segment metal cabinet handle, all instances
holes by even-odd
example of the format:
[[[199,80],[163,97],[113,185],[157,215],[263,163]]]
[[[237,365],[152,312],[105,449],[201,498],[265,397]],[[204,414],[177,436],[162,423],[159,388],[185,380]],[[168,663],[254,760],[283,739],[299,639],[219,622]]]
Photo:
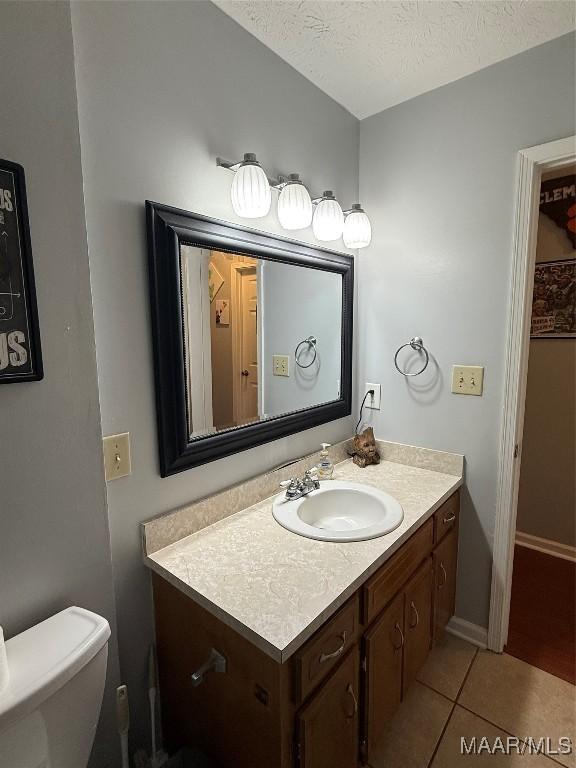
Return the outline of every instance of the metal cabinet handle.
[[[343,652],[346,642],[347,636],[346,631],[343,631],[341,635],[339,636],[341,640],[341,644],[338,649],[330,653],[321,653],[319,660],[320,664],[337,657]]]
[[[412,601],[411,600],[410,607],[412,612],[414,613],[415,617],[415,623],[411,623],[409,628],[413,629],[417,627],[419,623],[419,614],[414,602]]]
[[[453,522],[456,518],[456,517],[455,513],[452,513],[452,514],[448,516],[443,518],[443,524],[447,524]]]
[[[394,650],[399,650],[404,646],[405,640],[403,631],[398,622],[397,621],[393,629],[397,630],[400,636],[401,640],[401,642],[399,646],[394,646]]]
[[[439,589],[441,589],[446,585],[447,579],[447,574],[443,562],[440,562],[440,565],[439,565],[441,572],[443,576],[443,581],[438,585]]]
[[[246,369],[245,369],[241,371],[241,375],[245,377],[248,377],[249,375],[249,371]]]
[[[346,691],[351,697],[353,701],[353,713],[347,717],[351,719],[355,717],[358,711],[358,703],[356,695],[355,695],[353,687],[351,683],[349,683],[346,689]]]

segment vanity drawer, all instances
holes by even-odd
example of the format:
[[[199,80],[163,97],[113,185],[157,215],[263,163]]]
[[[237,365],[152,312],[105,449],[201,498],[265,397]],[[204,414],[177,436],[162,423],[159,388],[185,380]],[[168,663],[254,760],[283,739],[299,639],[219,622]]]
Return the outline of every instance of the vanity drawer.
[[[434,513],[434,544],[438,543],[448,532],[458,525],[458,520],[460,505],[460,492],[457,491]]]
[[[357,592],[304,646],[295,656],[295,693],[297,702],[304,700],[308,695],[327,675],[339,662],[354,644],[358,636],[359,622],[359,598]]]
[[[400,549],[388,562],[384,564],[368,582],[363,587],[363,620],[366,625],[380,613],[402,587],[414,572],[419,564],[430,554],[433,544],[433,520],[429,519]]]

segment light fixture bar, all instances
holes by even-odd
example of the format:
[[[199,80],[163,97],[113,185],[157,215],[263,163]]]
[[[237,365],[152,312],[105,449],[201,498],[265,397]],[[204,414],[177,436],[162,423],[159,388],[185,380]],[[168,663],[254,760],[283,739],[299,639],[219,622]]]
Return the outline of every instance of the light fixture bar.
[[[281,173],[275,179],[267,176],[268,181],[272,189],[274,189],[279,192],[291,181],[290,175]],[[216,166],[235,172],[237,171],[241,164],[241,161],[237,162],[233,162],[218,156],[216,159]],[[312,201],[313,203],[318,202],[323,198],[320,197]]]
[[[235,172],[239,169],[241,162],[233,162],[220,157],[216,157],[216,166]],[[279,191],[285,184],[288,180],[288,177],[281,174],[277,179],[273,179],[267,175],[267,179],[271,188]]]

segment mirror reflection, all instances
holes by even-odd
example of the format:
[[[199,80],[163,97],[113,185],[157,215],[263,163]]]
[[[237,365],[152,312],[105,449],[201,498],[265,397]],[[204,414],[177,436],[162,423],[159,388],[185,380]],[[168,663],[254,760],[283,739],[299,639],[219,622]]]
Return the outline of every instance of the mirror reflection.
[[[289,264],[181,245],[180,257],[189,433],[191,437],[197,437],[285,414],[339,399],[340,391],[343,286],[341,274],[299,265]]]

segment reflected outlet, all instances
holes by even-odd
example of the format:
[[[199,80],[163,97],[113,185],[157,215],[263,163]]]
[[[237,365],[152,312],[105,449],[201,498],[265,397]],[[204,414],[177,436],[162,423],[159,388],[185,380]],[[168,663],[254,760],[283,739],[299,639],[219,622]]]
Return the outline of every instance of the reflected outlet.
[[[273,355],[273,376],[280,376],[289,377],[289,360],[288,356],[284,355]]]

